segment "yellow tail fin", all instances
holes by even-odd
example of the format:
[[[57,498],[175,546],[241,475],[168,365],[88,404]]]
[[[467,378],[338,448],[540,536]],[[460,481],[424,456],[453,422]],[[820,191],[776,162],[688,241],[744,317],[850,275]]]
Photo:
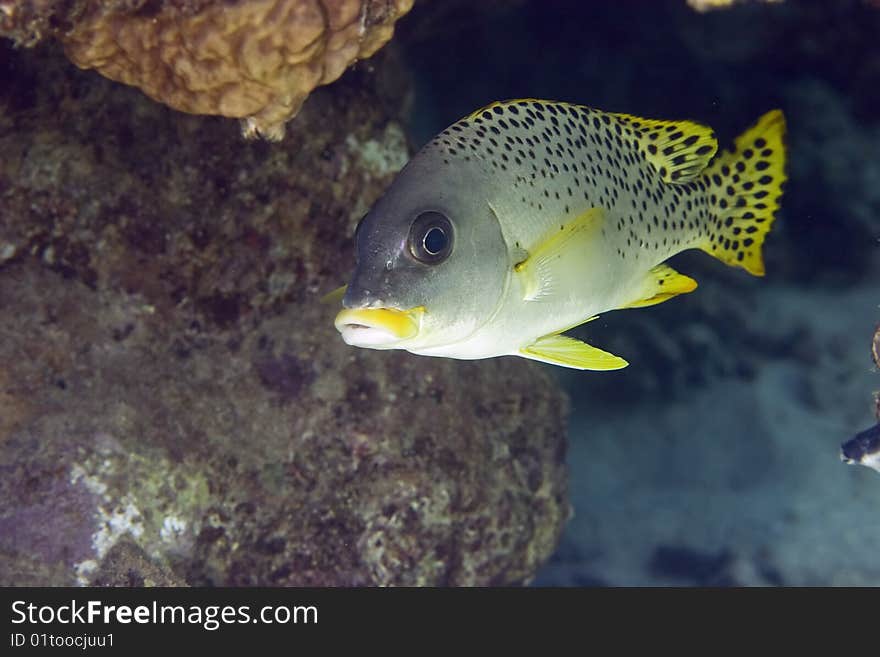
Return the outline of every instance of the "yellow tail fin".
[[[762,276],[765,272],[761,250],[764,239],[774,220],[785,179],[785,120],[781,110],[773,110],[762,116],[755,125],[736,139],[734,152],[725,152],[712,163],[703,174],[709,198],[711,215],[705,237],[698,245],[703,250],[729,265],[742,267],[753,275]]]

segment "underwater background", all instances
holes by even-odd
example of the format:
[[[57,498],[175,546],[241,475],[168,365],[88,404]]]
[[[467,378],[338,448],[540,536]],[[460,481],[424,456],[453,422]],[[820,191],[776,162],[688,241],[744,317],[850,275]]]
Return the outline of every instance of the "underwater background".
[[[300,84],[280,110],[236,113],[255,93],[199,98],[200,81],[150,80],[146,64],[136,73],[107,65],[129,18],[179,24],[232,2],[99,3],[83,0],[48,13],[43,3],[0,2],[0,168],[0,585],[491,585],[528,583],[545,586],[764,585],[880,585],[880,472],[840,462],[840,444],[876,423],[874,393],[880,385],[869,347],[880,317],[880,43],[880,6],[867,0],[744,1],[704,12],[684,0],[610,2],[534,0],[321,0],[344,17],[310,39],[373,39],[364,51],[324,66],[342,77]],[[767,110],[782,108],[788,124],[788,180],[777,220],[763,247],[767,275],[757,279],[697,252],[680,254],[670,264],[700,282],[696,291],[652,308],[609,313],[573,333],[630,361],[620,372],[575,372],[510,358],[466,362],[349,348],[341,342],[321,296],[346,281],[353,266],[353,227],[415,151],[446,126],[493,100],[520,97],[560,100],[652,118],[689,119],[714,127],[723,148]],[[241,38],[271,30],[262,16],[242,16]],[[234,118],[254,115],[243,131],[273,138],[245,140]],[[289,24],[301,32],[304,13],[291,10]],[[306,0],[280,0],[271,6],[305,7]],[[306,39],[301,57],[317,56]]]

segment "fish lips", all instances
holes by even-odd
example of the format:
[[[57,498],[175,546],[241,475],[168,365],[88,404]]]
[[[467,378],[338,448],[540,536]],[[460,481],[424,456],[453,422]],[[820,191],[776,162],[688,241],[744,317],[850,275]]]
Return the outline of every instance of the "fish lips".
[[[345,308],[337,314],[334,324],[345,342],[352,346],[380,349],[390,349],[399,346],[402,342],[418,335],[424,308],[420,306],[407,310],[402,310],[384,307],[358,308]]]

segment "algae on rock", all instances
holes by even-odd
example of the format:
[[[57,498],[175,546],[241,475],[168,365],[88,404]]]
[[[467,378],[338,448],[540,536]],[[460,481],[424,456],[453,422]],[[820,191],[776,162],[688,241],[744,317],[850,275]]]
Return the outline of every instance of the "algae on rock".
[[[353,70],[334,86],[314,93],[282,143],[242,142],[224,120],[179,114],[97,76],[84,77],[51,48],[15,52],[6,48],[11,75],[0,97],[0,364],[0,580],[1,584],[158,583],[241,585],[507,584],[527,581],[553,549],[569,513],[565,466],[565,398],[541,366],[512,359],[460,362],[347,348],[332,326],[333,310],[317,301],[345,279],[353,265],[352,228],[406,159],[406,144],[374,77],[383,71]]]

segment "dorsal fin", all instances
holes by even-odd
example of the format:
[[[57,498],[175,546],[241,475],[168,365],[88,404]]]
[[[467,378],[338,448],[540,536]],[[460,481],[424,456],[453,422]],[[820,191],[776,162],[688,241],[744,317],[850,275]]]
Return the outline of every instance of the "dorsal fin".
[[[495,107],[501,106],[530,104],[535,103],[539,103],[554,104],[559,105],[568,103],[560,103],[553,101],[542,100],[533,98],[516,98],[507,100],[495,101],[476,110],[462,119],[464,121],[473,121],[479,118],[484,118],[483,113],[491,113]]]
[[[617,119],[635,132],[639,148],[643,155],[654,167],[665,182],[674,183],[684,183],[694,181],[706,167],[718,149],[717,140],[711,128],[691,121],[670,121],[646,119],[626,114],[613,114]]]

